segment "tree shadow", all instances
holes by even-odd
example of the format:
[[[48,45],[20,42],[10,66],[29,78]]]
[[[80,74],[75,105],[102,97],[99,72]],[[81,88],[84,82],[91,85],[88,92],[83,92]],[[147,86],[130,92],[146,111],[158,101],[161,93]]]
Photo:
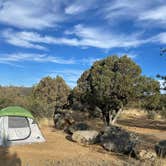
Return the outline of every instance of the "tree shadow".
[[[10,152],[10,148],[9,146],[7,147],[0,147],[0,165],[3,166],[21,166],[21,160],[18,156],[17,153],[11,154]]]
[[[138,118],[134,117],[136,118],[124,119],[119,119],[117,122],[118,124],[131,127],[147,128],[150,129],[165,130],[166,130],[166,122],[153,120],[145,118],[145,117]]]

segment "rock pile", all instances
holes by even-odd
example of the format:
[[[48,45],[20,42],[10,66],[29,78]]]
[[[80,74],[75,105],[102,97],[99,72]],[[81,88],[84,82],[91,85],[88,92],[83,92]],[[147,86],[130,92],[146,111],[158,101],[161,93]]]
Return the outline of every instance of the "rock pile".
[[[112,126],[106,127],[102,130],[99,132],[94,130],[89,126],[85,123],[81,122],[77,123],[71,115],[70,112],[59,111],[54,114],[54,123],[56,128],[62,130],[63,130],[67,133],[70,138],[70,140],[74,141],[82,145],[86,145],[97,144],[101,145],[105,150],[117,153],[127,154],[133,156],[138,159],[142,161],[153,161],[156,159],[157,155],[160,156],[165,157],[166,155],[166,140],[160,142],[156,145],[154,149],[150,148],[147,148],[145,145],[146,143],[142,141],[138,135],[132,132],[127,131],[121,128],[122,127]]]

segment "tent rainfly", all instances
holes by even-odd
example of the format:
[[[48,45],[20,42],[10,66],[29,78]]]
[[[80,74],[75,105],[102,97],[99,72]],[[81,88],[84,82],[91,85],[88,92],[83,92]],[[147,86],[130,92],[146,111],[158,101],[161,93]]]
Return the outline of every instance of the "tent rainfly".
[[[28,144],[36,142],[45,142],[45,140],[40,130],[31,113],[25,109],[17,106],[13,106],[11,107],[7,107],[1,110],[0,111],[0,145],[3,146],[7,146],[19,144]]]

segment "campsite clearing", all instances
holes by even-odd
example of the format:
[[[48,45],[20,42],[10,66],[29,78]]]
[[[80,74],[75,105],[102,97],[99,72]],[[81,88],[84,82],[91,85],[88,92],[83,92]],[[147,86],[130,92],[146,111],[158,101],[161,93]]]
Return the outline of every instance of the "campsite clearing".
[[[41,129],[46,140],[46,143],[35,144],[16,146],[12,146],[8,148],[0,148],[0,166],[39,166],[37,165],[44,166],[57,166],[55,165],[64,166],[78,166],[76,165],[85,166],[91,166],[96,165],[103,166],[122,166],[126,163],[131,163],[131,166],[134,162],[135,166],[139,161],[135,161],[135,160],[122,155],[118,155],[114,153],[109,153],[105,151],[100,147],[95,145],[96,146],[87,146],[85,147],[77,144],[66,139],[66,134],[61,131],[56,130],[50,125],[41,125]],[[146,139],[150,140],[157,141],[161,139],[166,139],[166,130],[154,129],[152,125],[150,129],[145,127],[147,126],[137,127],[135,123],[127,127],[122,123],[121,126],[137,132],[144,135]],[[144,118],[142,123],[146,124]],[[166,123],[165,124],[161,124],[166,127]],[[126,119],[126,124],[128,122]],[[140,125],[140,121],[139,122]]]

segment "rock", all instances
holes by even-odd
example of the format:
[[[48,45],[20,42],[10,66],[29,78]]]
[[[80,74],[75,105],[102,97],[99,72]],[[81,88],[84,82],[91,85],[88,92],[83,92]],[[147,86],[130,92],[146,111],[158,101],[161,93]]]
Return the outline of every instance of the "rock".
[[[84,145],[88,145],[96,143],[98,140],[98,138],[99,132],[98,132],[94,130],[91,130],[87,131],[78,131],[74,132],[72,136],[72,140],[80,144]]]
[[[155,150],[158,156],[162,157],[166,157],[166,140],[163,140],[161,141],[157,144],[155,146]]]
[[[66,114],[63,112],[58,112],[54,114],[54,119],[53,117],[55,128],[62,130],[66,129],[67,128],[75,122],[73,118],[68,114],[66,112]]]
[[[66,132],[69,134],[73,134],[74,132],[80,130],[78,131],[83,130],[90,130],[90,126],[89,126],[85,123],[75,123],[77,124],[73,124],[68,127],[65,131]]]
[[[133,152],[135,156],[137,159],[145,161],[146,160],[150,161],[154,161],[155,160],[157,156],[155,152],[156,151],[154,151],[150,148],[145,145],[148,143],[144,143],[138,142],[140,143],[137,143],[133,149]]]
[[[119,127],[113,126],[109,126],[111,127],[106,127],[101,133],[100,139],[100,143],[106,150],[118,153],[128,154],[132,152],[135,145],[138,139],[138,138],[134,133],[130,133],[124,130]]]

